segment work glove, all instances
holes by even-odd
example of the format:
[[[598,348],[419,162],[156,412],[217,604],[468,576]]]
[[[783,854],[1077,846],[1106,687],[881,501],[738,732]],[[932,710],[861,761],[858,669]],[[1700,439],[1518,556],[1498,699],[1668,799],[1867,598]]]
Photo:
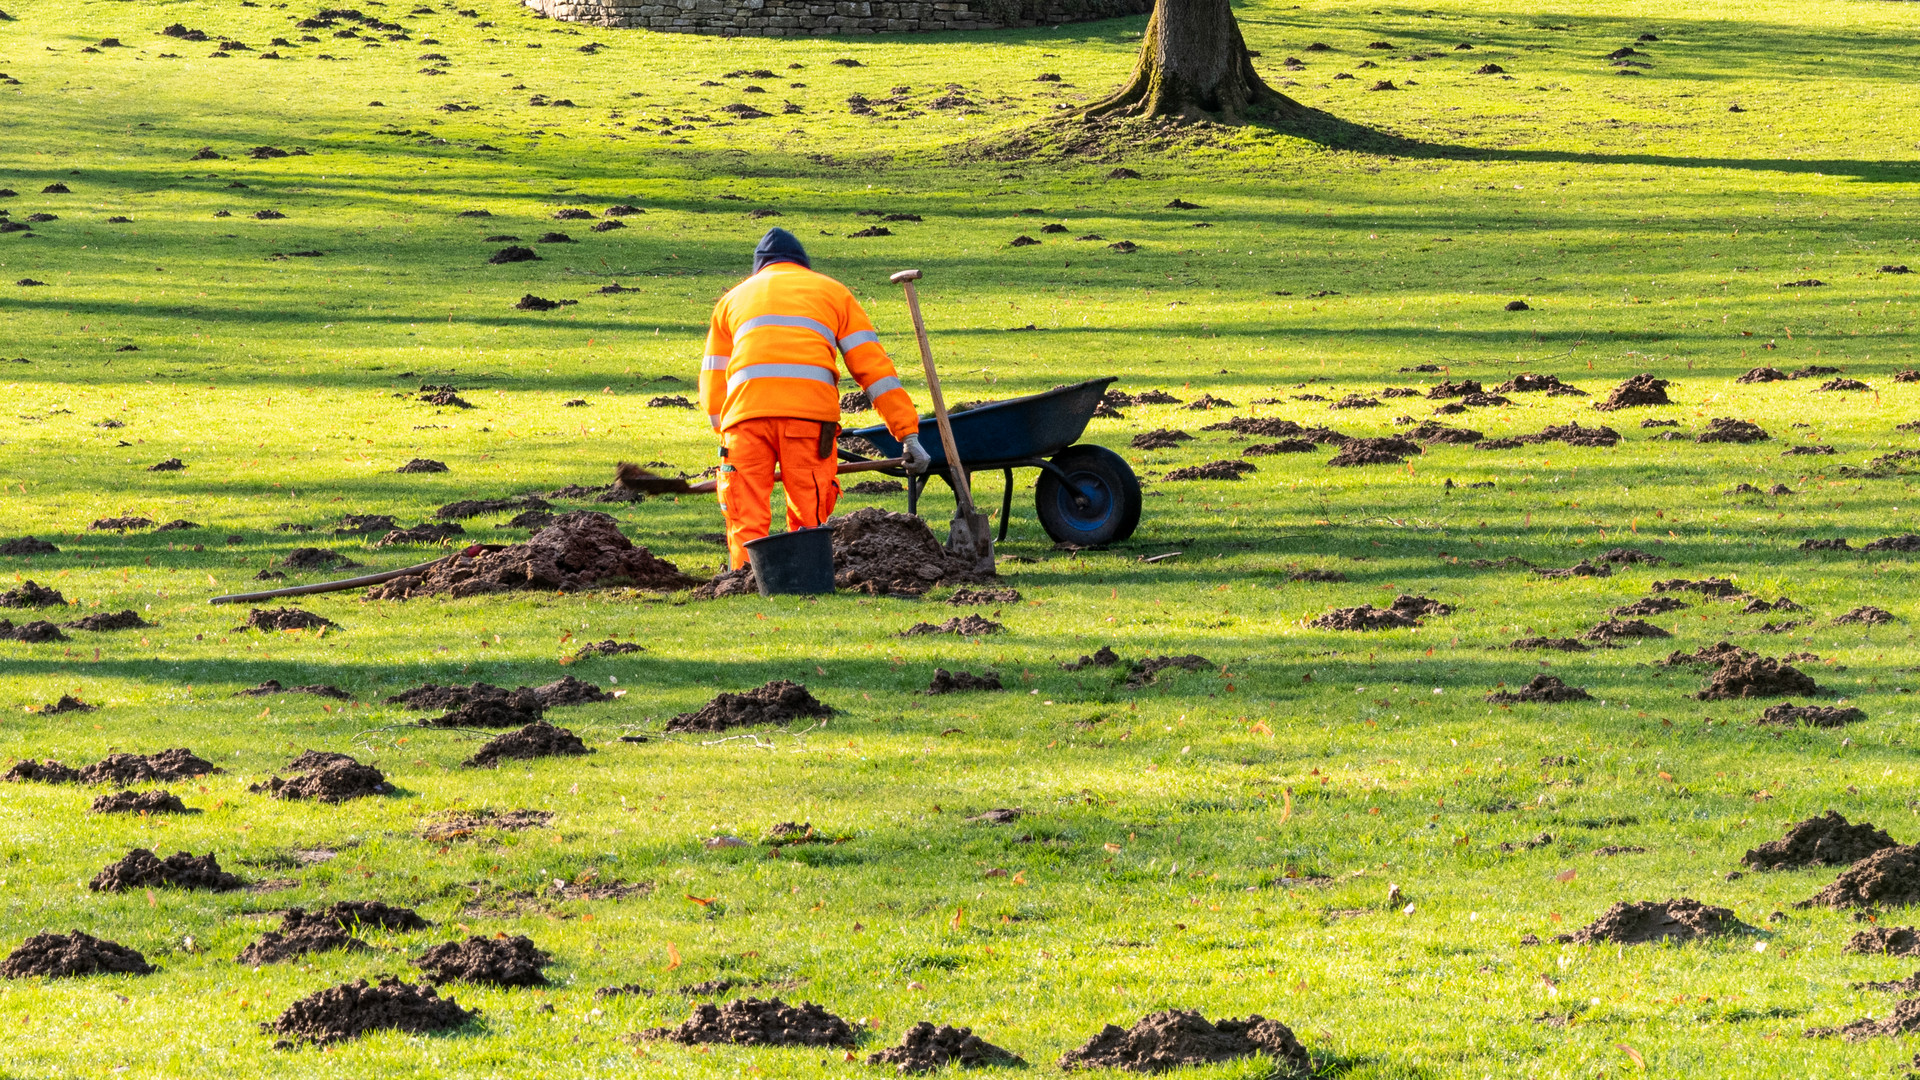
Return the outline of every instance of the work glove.
[[[921,445],[918,433],[906,435],[902,442],[902,453],[907,470],[914,475],[924,474],[928,469],[931,461],[930,455]]]

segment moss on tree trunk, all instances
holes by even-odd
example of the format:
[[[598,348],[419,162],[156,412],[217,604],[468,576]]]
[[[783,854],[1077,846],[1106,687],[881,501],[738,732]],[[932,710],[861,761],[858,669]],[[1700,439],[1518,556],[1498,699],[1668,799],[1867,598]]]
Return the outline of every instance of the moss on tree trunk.
[[[1113,116],[1144,117],[1174,117],[1191,121],[1209,120],[1237,124],[1250,119],[1278,119],[1305,114],[1307,110],[1297,102],[1266,85],[1256,72],[1228,0],[1158,0],[1148,23],[1137,65],[1126,87],[1087,108],[1084,115],[1093,118]]]

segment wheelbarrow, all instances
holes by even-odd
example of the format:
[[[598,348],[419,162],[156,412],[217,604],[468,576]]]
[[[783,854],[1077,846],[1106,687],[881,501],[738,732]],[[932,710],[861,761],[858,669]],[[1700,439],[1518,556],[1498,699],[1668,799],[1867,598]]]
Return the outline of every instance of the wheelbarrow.
[[[1005,479],[997,538],[1006,540],[1013,497],[1013,469],[1034,467],[1042,472],[1035,485],[1036,512],[1044,530],[1054,541],[1088,548],[1125,540],[1136,530],[1143,505],[1136,475],[1121,456],[1099,445],[1076,444],[1115,377],[1105,377],[1022,397],[986,403],[949,414],[955,445],[969,477],[975,472],[1000,471]],[[953,485],[944,447],[932,417],[920,421],[921,442],[932,458],[927,473],[915,477],[896,467],[880,470],[906,479],[910,512],[915,512],[927,484],[935,475]],[[901,445],[883,424],[844,432],[875,445],[883,457],[899,456]],[[839,455],[846,462],[870,460],[842,448]]]

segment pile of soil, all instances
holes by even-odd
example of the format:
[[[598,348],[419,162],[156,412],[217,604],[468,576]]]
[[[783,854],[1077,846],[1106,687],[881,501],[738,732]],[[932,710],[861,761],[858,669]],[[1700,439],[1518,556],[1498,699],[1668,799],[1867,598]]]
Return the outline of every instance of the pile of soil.
[[[1243,435],[1276,438],[1295,436],[1306,430],[1293,421],[1277,418],[1236,417],[1225,421],[1204,426],[1202,431],[1229,431]]]
[[[323,1045],[343,1041],[373,1030],[395,1029],[412,1035],[455,1029],[479,1017],[479,1011],[462,1009],[452,998],[441,999],[433,988],[407,984],[391,976],[382,976],[377,986],[360,979],[323,990],[298,1000],[272,1022],[260,1024],[263,1032],[284,1036],[276,1046],[291,1047],[297,1040]]]
[[[971,637],[978,637],[1000,632],[1004,629],[1003,625],[977,615],[968,615],[951,618],[938,625],[925,622],[918,622],[898,635],[902,637],[949,633]]]
[[[0,617],[0,640],[12,640],[30,643],[43,643],[70,640],[52,623],[41,619],[16,626],[9,620]]]
[[[1583,688],[1569,686],[1556,676],[1542,674],[1534,676],[1526,685],[1515,691],[1497,690],[1486,695],[1485,700],[1491,703],[1521,703],[1530,702],[1559,703],[1573,701],[1593,700],[1591,695]]]
[[[1198,465],[1170,470],[1161,479],[1168,481],[1237,480],[1244,474],[1257,471],[1257,467],[1247,461],[1217,460]]]
[[[398,468],[394,472],[411,474],[428,473],[444,473],[450,470],[445,463],[430,459],[413,458]]]
[[[29,556],[37,554],[51,554],[60,552],[57,546],[30,536],[6,540],[0,544],[0,555],[9,556]]]
[[[1777,381],[1786,381],[1791,378],[1788,374],[1776,368],[1767,366],[1753,368],[1735,380],[1739,384],[1753,384]]]
[[[460,943],[448,942],[431,948],[413,964],[421,970],[428,980],[436,984],[458,981],[504,986],[542,986],[548,983],[540,969],[552,962],[551,956],[541,950],[525,935],[504,938],[473,936]]]
[[[1464,445],[1476,443],[1484,439],[1484,433],[1470,429],[1453,427],[1430,420],[1420,423],[1404,432],[1403,437],[1416,441],[1424,445]]]
[[[1074,671],[1090,667],[1109,667],[1118,665],[1121,661],[1119,657],[1110,646],[1103,645],[1091,655],[1083,655],[1076,661],[1061,664],[1062,670]]]
[[[1920,551],[1920,534],[1904,534],[1904,535],[1884,537],[1870,542],[1862,547],[1862,551],[1886,551],[1907,552]]]
[[[965,671],[951,673],[943,668],[937,668],[926,692],[930,696],[957,692],[978,691],[996,691],[1004,689],[999,675],[993,671],[977,676]]]
[[[1720,665],[1730,661],[1759,656],[1755,652],[1736,646],[1729,642],[1722,641],[1713,645],[1699,648],[1694,654],[1675,649],[1662,663],[1665,666],[1698,665]]]
[[[1027,1063],[1017,1055],[983,1040],[964,1027],[938,1026],[924,1020],[907,1029],[900,1044],[868,1056],[867,1064],[875,1066],[893,1065],[898,1074],[914,1074],[937,1071],[951,1064],[961,1068],[998,1067],[1025,1067]]]
[[[553,726],[544,722],[536,722],[488,741],[464,765],[471,767],[497,767],[502,759],[530,759],[547,756],[584,755],[591,752],[570,730]]]
[[[1855,934],[1849,941],[1844,950],[1849,953],[1903,957],[1910,956],[1920,956],[1920,934],[1912,927],[1874,927]]]
[[[1217,666],[1207,659],[1195,653],[1181,656],[1165,655],[1147,658],[1133,664],[1125,685],[1131,689],[1138,689],[1157,681],[1161,672],[1173,669],[1192,671],[1214,670]]]
[[[1866,391],[1872,389],[1870,385],[1862,381],[1849,378],[1834,378],[1818,387],[1817,391],[1835,392],[1840,391]]]
[[[952,605],[965,605],[986,606],[1017,603],[1021,600],[1021,594],[1013,588],[960,588],[950,595],[947,602]]]
[[[1562,425],[1549,425],[1536,435],[1520,437],[1523,441],[1536,442],[1559,441],[1569,446],[1586,447],[1612,447],[1620,441],[1620,434],[1609,426],[1583,427],[1577,421]]]
[[[503,812],[483,809],[475,811],[459,811],[449,812],[426,824],[419,831],[423,839],[445,841],[467,837],[482,829],[494,829],[509,831],[546,827],[554,816],[553,812],[523,809]]]
[[[499,499],[477,500],[461,500],[441,506],[436,511],[434,517],[444,521],[466,520],[480,515],[499,512],[532,510],[543,511],[555,509],[552,504],[537,496],[527,495]]]
[[[1755,870],[1794,869],[1819,865],[1850,865],[1881,850],[1900,846],[1886,832],[1868,823],[1850,824],[1844,816],[1831,810],[1819,816],[1793,824],[1782,839],[1765,843],[1746,852],[1741,861],[1743,865]]]
[[[222,870],[213,853],[197,857],[181,851],[162,860],[146,849],[135,848],[122,859],[103,868],[89,883],[89,890],[101,892],[120,892],[135,888],[168,887],[230,891],[244,887],[244,880]]]
[[[152,790],[137,792],[124,790],[115,793],[96,797],[89,808],[91,813],[189,813],[188,809],[178,797],[165,790]]]
[[[1536,392],[1544,392],[1552,396],[1591,396],[1586,392],[1563,382],[1556,375],[1542,375],[1531,373],[1522,373],[1493,388],[1493,393]]]
[[[41,707],[40,712],[44,715],[56,715],[75,712],[88,712],[97,711],[98,706],[83,702],[69,694],[64,694],[55,702]]]
[[[368,598],[402,600],[445,593],[457,597],[524,589],[571,591],[607,584],[628,583],[646,589],[670,590],[691,587],[695,582],[669,562],[657,558],[625,537],[612,516],[596,511],[573,511],[560,516],[525,542],[470,557],[443,558],[422,575],[399,578],[368,590]]]
[[[1865,1018],[1838,1028],[1828,1027],[1807,1028],[1804,1034],[1807,1038],[1841,1035],[1850,1041],[1877,1036],[1896,1037],[1920,1031],[1920,998],[1903,1000],[1896,1004],[1889,1016],[1883,1019]]]
[[[1356,607],[1335,609],[1309,622],[1310,627],[1333,630],[1365,631],[1420,626],[1418,620],[1391,608],[1375,608],[1368,604]]]
[[[611,701],[615,700],[614,695],[604,691],[597,685],[580,680],[573,676],[567,675],[559,679],[536,688],[532,691],[545,707],[552,708]]]
[[[1543,649],[1570,652],[1579,652],[1590,651],[1589,647],[1572,638],[1553,638],[1542,636],[1517,639],[1507,647],[1512,650],[1530,651]]]
[[[389,531],[373,544],[375,548],[410,544],[437,544],[450,537],[465,534],[464,527],[455,523],[424,523],[413,527]]]
[[[496,728],[518,727],[540,722],[544,717],[544,705],[534,691],[524,688],[509,692],[496,687],[487,688],[499,691],[498,696],[473,696],[458,701],[442,716],[421,721],[423,726],[442,727]]]
[[[1774,612],[1789,612],[1806,610],[1804,606],[1798,604],[1787,597],[1783,596],[1772,602],[1768,602],[1763,599],[1757,598],[1752,600],[1742,608],[1742,613],[1747,614]]]
[[[282,567],[295,570],[318,570],[336,567],[354,567],[360,565],[351,561],[347,556],[333,550],[313,547],[301,547],[290,550],[279,562]]]
[[[1860,606],[1836,618],[1832,621],[1836,625],[1858,624],[1865,625],[1880,625],[1892,622],[1894,618],[1891,613],[1873,606]]]
[[[1851,707],[1797,706],[1786,703],[1771,706],[1764,710],[1757,722],[1762,725],[1774,725],[1805,726],[1825,728],[1838,727],[1865,720],[1868,716],[1863,710]]]
[[[1813,679],[1791,666],[1769,657],[1752,656],[1733,659],[1722,665],[1709,679],[1707,686],[1694,697],[1700,700],[1714,700],[1820,694],[1821,690]]]
[[[1197,1011],[1167,1010],[1146,1015],[1129,1030],[1109,1024],[1082,1046],[1063,1055],[1058,1064],[1063,1071],[1110,1068],[1155,1074],[1179,1067],[1219,1063],[1262,1054],[1272,1057],[1282,1074],[1304,1074],[1312,1071],[1309,1054],[1286,1025],[1254,1014],[1243,1020],[1208,1021]]]
[[[339,629],[338,624],[316,614],[295,608],[256,609],[250,609],[246,622],[232,629],[236,632],[254,629],[270,632],[297,630]]]
[[[696,1004],[690,1018],[677,1027],[648,1029],[639,1033],[640,1039],[667,1040],[689,1045],[705,1043],[783,1046],[854,1046],[855,1034],[849,1023],[815,1003],[805,1002],[796,1007],[787,1005],[777,998],[765,1000],[750,997],[716,1005],[708,1003]]]
[[[1389,607],[1393,610],[1412,617],[1438,616],[1446,616],[1453,613],[1453,606],[1427,597],[1402,594],[1395,597]]]
[[[1833,538],[1831,539],[1810,539],[1802,542],[1799,546],[1799,550],[1816,551],[1848,551],[1853,550],[1847,538]]]
[[[1707,578],[1698,580],[1678,579],[1656,580],[1651,587],[1653,592],[1662,593],[1682,591],[1696,591],[1707,597],[1725,599],[1749,595],[1730,580],[1722,578]]]
[[[312,914],[309,918],[328,922],[343,930],[354,930],[357,926],[402,931],[428,928],[431,924],[412,909],[388,904],[380,901],[339,901]]]
[[[1146,450],[1174,448],[1179,442],[1192,440],[1193,436],[1183,431],[1172,429],[1157,429],[1134,436],[1129,442],[1130,448]]]
[[[184,748],[174,748],[151,755],[116,753],[94,764],[81,768],[76,775],[77,781],[89,784],[110,783],[120,787],[149,782],[182,780],[218,772],[213,765]]]
[[[356,798],[388,794],[394,790],[381,771],[345,755],[309,750],[287,766],[288,770],[297,774],[288,778],[274,777],[265,782],[250,786],[249,791],[287,800],[312,799],[329,803],[336,803]]]
[[[1483,385],[1478,380],[1463,380],[1457,383],[1449,380],[1444,380],[1428,389],[1425,397],[1435,400],[1463,396],[1463,395],[1485,393]]]
[[[341,950],[360,951],[370,949],[369,945],[348,933],[334,920],[319,914],[310,914],[299,908],[292,908],[284,914],[280,930],[267,932],[244,948],[236,958],[236,963],[251,966],[288,961],[306,954]]]
[[[936,585],[993,584],[998,580],[993,572],[977,570],[970,559],[948,555],[923,519],[868,506],[846,515],[833,517],[826,523],[833,531],[833,552],[836,587],[877,595],[919,596]]]
[[[80,619],[62,624],[63,628],[94,632],[101,632],[143,628],[148,628],[154,625],[145,621],[136,611],[129,609],[116,613],[102,613],[86,616]]]
[[[324,684],[310,684],[291,687],[285,687],[276,680],[268,679],[258,686],[237,691],[235,696],[261,697],[289,694],[304,694],[324,697],[337,700],[349,700],[352,696],[336,687]]]
[[[67,602],[63,595],[56,590],[42,586],[29,579],[25,581],[18,587],[0,593],[0,607],[17,608],[32,608],[48,606],[65,606]]]
[[[1553,940],[1560,943],[1590,944],[1595,943],[1638,944],[1670,940],[1685,942],[1724,933],[1750,931],[1755,929],[1736,918],[1730,909],[1709,906],[1687,897],[1660,902],[1643,901],[1616,903],[1591,924],[1569,934],[1556,935]]]
[[[780,724],[803,718],[825,718],[836,710],[814,698],[803,685],[787,680],[775,680],[753,690],[738,694],[722,692],[696,712],[679,714],[667,722],[665,731],[704,733],[723,731],[735,727]]]
[[[1636,617],[1658,615],[1692,606],[1677,598],[1669,596],[1656,596],[1646,598],[1611,609],[1609,614],[1622,617]]]
[[[1612,572],[1611,567],[1604,563],[1597,565],[1587,560],[1583,560],[1570,567],[1562,569],[1536,568],[1534,572],[1540,576],[1554,578],[1591,577],[1609,577]]]
[[[902,492],[906,489],[899,481],[889,480],[868,480],[855,484],[847,489],[847,493],[852,494],[872,495],[893,494]]]
[[[1920,846],[1900,846],[1881,849],[1858,860],[1829,885],[1811,898],[1796,905],[1802,907],[1822,906],[1835,908],[1904,907],[1920,903]]]
[[[1696,436],[1695,441],[1701,443],[1751,443],[1771,439],[1770,434],[1750,421],[1727,418],[1715,418],[1709,421],[1707,429]]]
[[[123,531],[141,528],[149,528],[156,524],[152,519],[136,516],[99,518],[88,526],[89,531]]]
[[[68,977],[99,974],[124,974],[145,975],[158,971],[138,951],[76,930],[68,934],[39,933],[32,936],[0,962],[0,977],[11,979],[38,977]]]
[[[1611,411],[1627,407],[1665,405],[1672,404],[1666,393],[1666,388],[1671,385],[1670,381],[1655,378],[1649,374],[1644,373],[1627,379],[1612,390],[1604,400],[1595,404],[1594,408],[1603,411]]]
[[[398,526],[392,515],[371,515],[349,514],[343,516],[333,532],[334,536],[367,535],[383,534]]]
[[[1346,409],[1378,407],[1381,403],[1378,399],[1366,397],[1362,395],[1351,393],[1330,404],[1328,409]]]
[[[1616,619],[1602,621],[1582,636],[1587,640],[1610,644],[1615,640],[1627,638],[1671,638],[1671,633],[1639,619]]]
[[[620,642],[613,639],[607,639],[584,646],[573,654],[572,660],[576,662],[594,656],[610,656],[644,652],[644,648],[635,643]]]

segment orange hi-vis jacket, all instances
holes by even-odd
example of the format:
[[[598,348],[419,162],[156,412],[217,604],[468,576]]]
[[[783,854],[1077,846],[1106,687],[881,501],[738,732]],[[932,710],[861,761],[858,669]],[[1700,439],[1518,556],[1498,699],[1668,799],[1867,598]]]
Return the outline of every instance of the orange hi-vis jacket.
[[[699,383],[700,403],[716,432],[748,419],[771,417],[838,422],[840,411],[836,351],[844,357],[848,371],[897,438],[918,431],[919,418],[866,313],[845,285],[796,263],[777,261],[730,290],[714,307]]]

